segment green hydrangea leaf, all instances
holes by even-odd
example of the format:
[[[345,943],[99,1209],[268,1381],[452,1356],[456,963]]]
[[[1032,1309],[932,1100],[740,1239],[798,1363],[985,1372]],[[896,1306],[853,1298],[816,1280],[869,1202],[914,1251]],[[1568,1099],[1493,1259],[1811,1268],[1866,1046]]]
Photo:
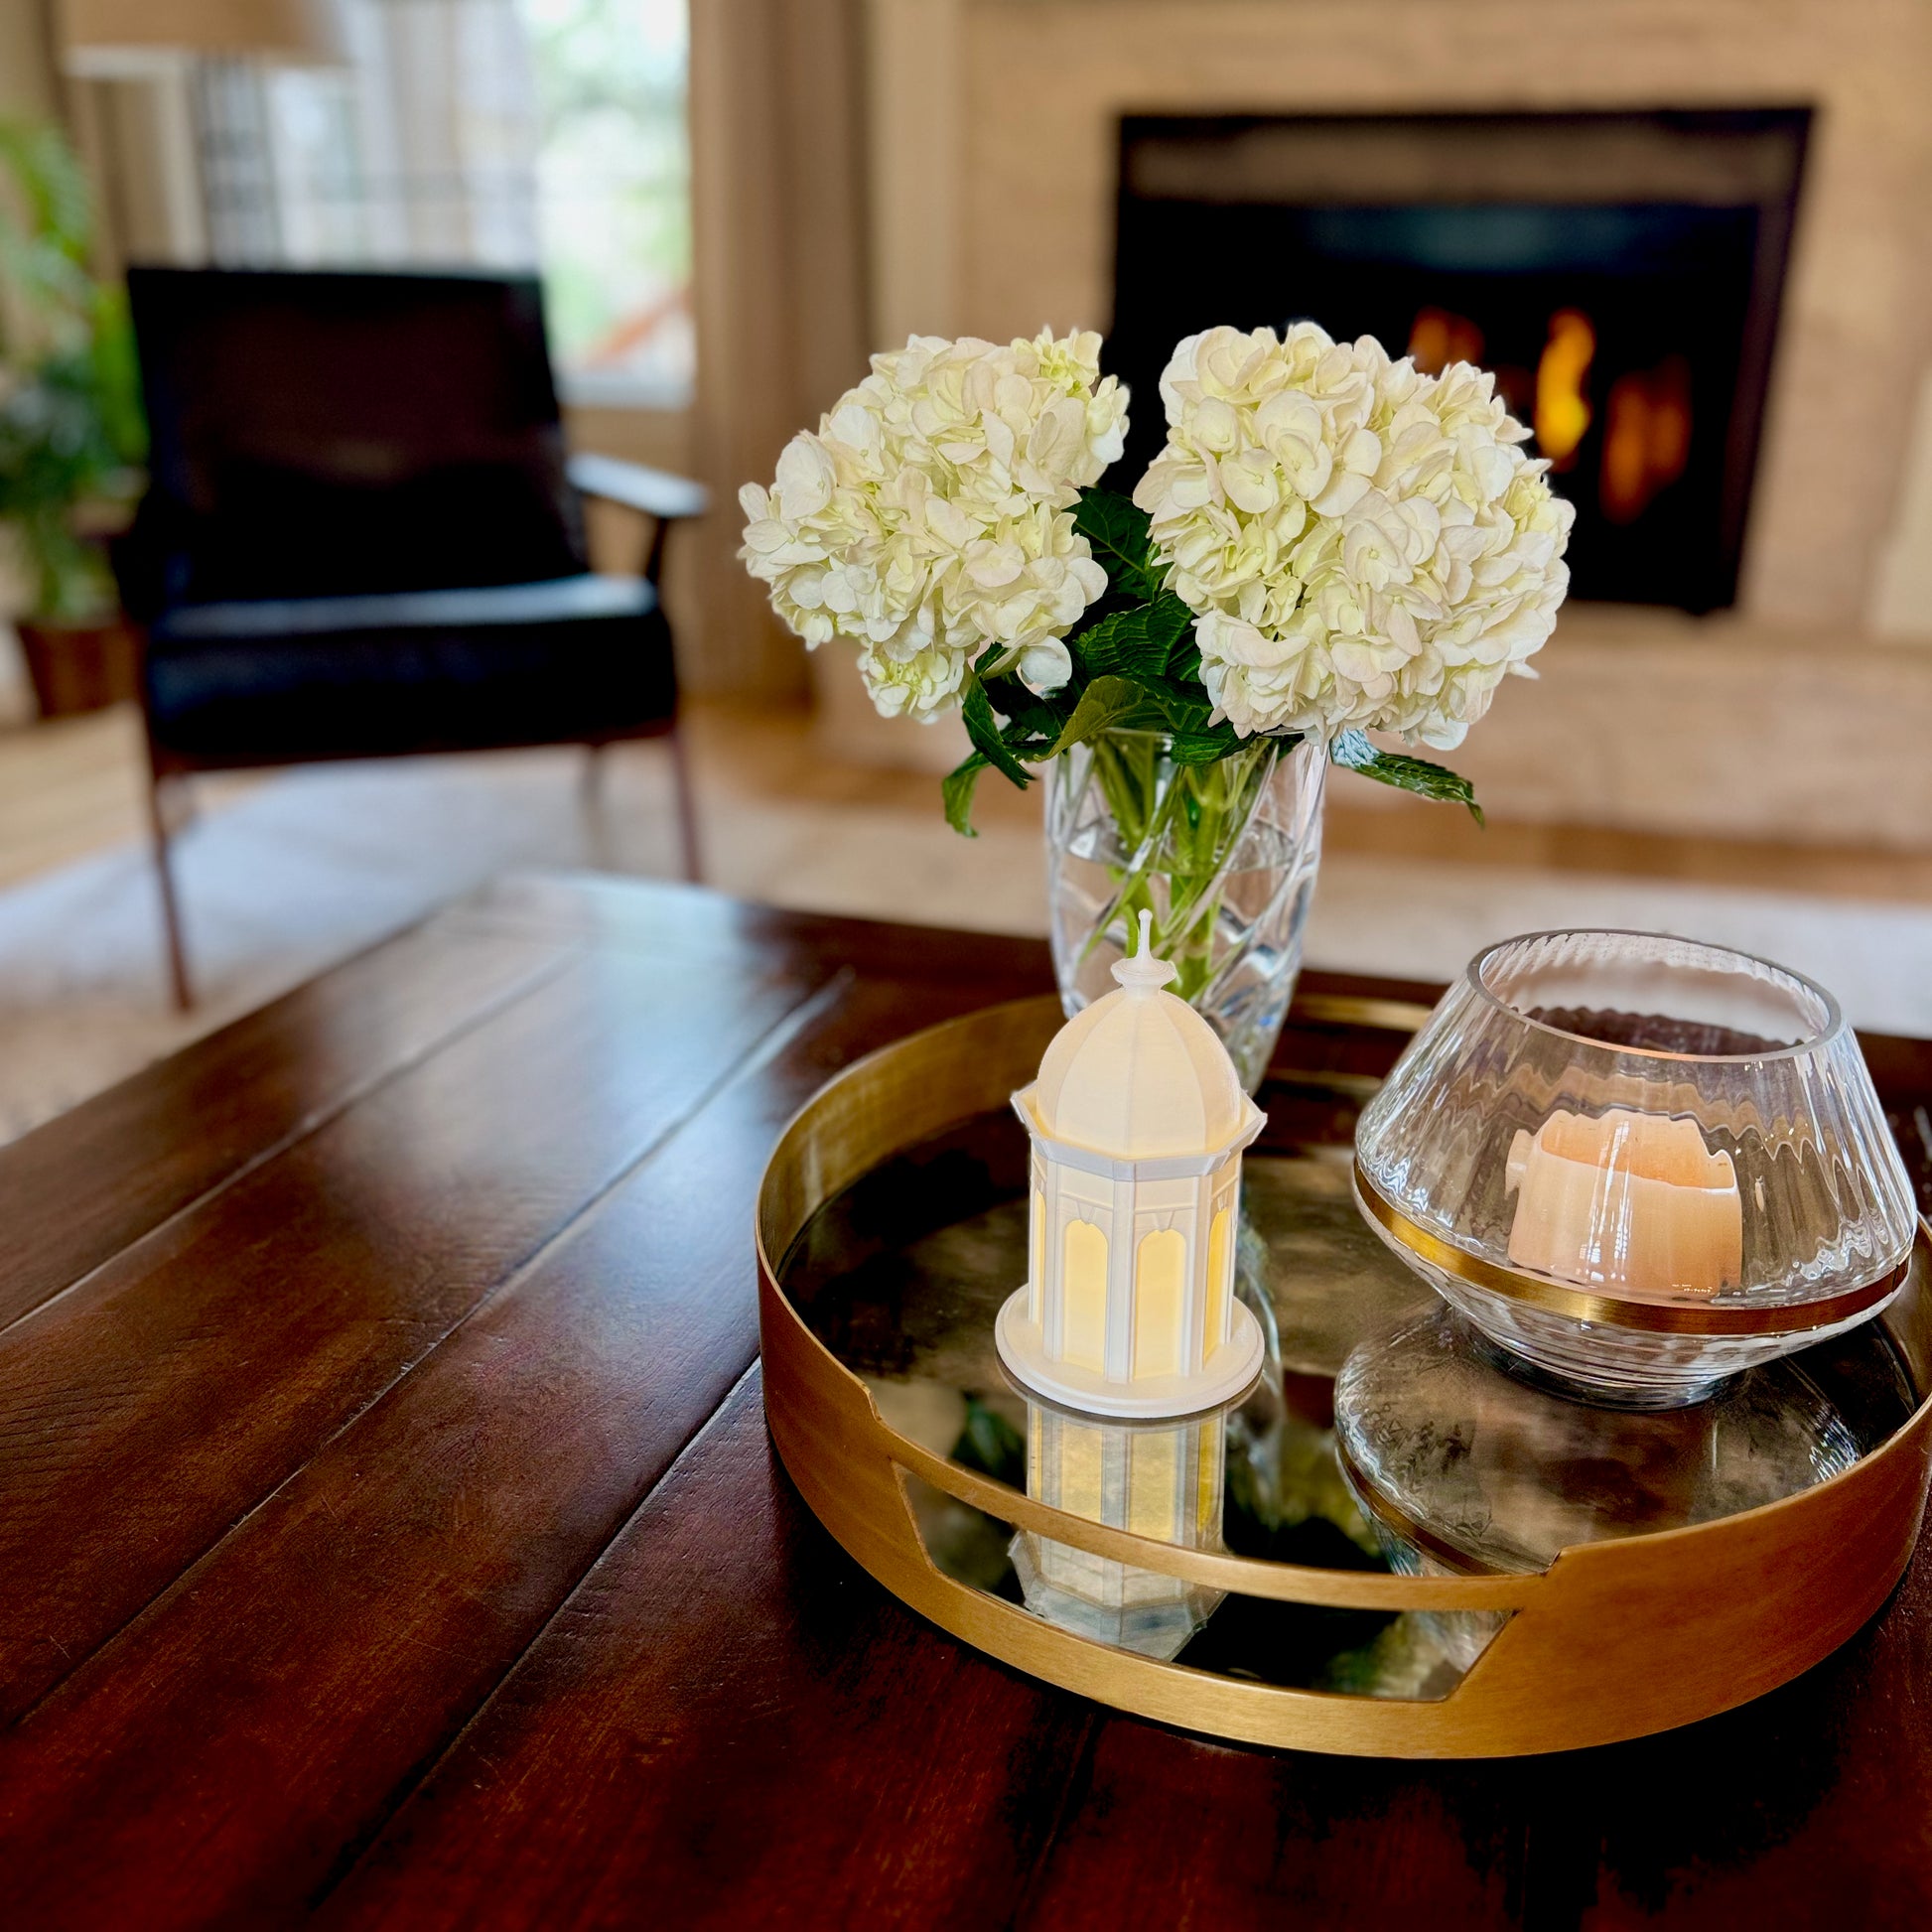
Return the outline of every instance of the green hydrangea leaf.
[[[947,822],[956,833],[969,838],[978,837],[971,823],[972,804],[980,772],[987,767],[988,760],[975,752],[941,780],[942,801]]]
[[[1193,611],[1172,592],[1164,590],[1148,608],[1146,620],[1147,634],[1164,652],[1163,668],[1172,674],[1174,669],[1174,659],[1192,646]]]
[[[1166,728],[1177,734],[1204,734],[1217,729],[1210,723],[1213,707],[1199,686],[1185,684],[1170,677],[1145,680],[1145,688],[1150,699],[1160,710]],[[1230,751],[1237,740],[1230,725],[1226,730],[1226,743]]]
[[[1095,559],[1106,572],[1114,592],[1135,604],[1151,604],[1161,595],[1163,574],[1150,536],[1148,515],[1120,493],[1095,487],[1082,490],[1075,512],[1075,529],[1087,539]]]
[[[1124,727],[1164,728],[1160,712],[1150,704],[1142,683],[1121,675],[1104,675],[1094,678],[1081,695],[1075,709],[1052,746],[1049,756],[1056,756],[1106,730]]]
[[[1055,694],[1055,698],[1041,698],[1016,679],[1003,679],[986,687],[993,710],[1007,721],[1000,736],[1010,749],[1017,749],[1017,740],[1029,738],[1042,738],[1049,742],[1057,737],[1074,700],[1071,690]]]
[[[1087,676],[1115,673],[1152,681],[1169,675],[1173,656],[1184,639],[1190,648],[1193,614],[1176,596],[1164,592],[1154,602],[1111,613],[1069,642]]]
[[[969,738],[976,752],[1023,790],[1032,782],[1031,775],[1006,746],[985,688],[975,677],[968,680],[962,703],[962,712]]]
[[[1171,755],[1175,762],[1181,764],[1198,764],[1211,763],[1229,756],[1240,747],[1241,741],[1231,725],[1224,724],[1204,730],[1175,730],[1171,735]]]
[[[1339,734],[1329,743],[1330,761],[1370,778],[1437,801],[1461,803],[1481,825],[1484,818],[1469,780],[1446,767],[1404,755],[1384,752],[1375,747],[1362,731],[1352,729]]]

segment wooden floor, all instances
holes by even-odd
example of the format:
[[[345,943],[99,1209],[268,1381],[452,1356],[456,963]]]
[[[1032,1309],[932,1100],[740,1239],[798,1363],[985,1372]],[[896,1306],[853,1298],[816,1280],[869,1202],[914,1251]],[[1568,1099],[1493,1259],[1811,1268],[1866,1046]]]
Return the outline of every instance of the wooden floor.
[[[1390,794],[1360,803],[1360,787],[1331,787],[1324,834],[1329,851],[1540,870],[1583,872],[1911,903],[1932,903],[1932,853],[1661,836],[1598,827],[1491,822],[1480,828],[1464,814]],[[0,730],[0,889],[95,852],[147,836],[144,770],[138,715],[128,706],[106,712]],[[930,816],[937,806],[930,775],[827,760],[803,713],[744,712],[702,703],[693,707],[693,737],[701,783],[708,769],[739,789],[826,804],[863,805]],[[984,821],[1030,820],[1036,804],[990,778],[982,784],[976,809]],[[260,780],[238,776],[202,779],[195,786],[197,809],[213,812]]]

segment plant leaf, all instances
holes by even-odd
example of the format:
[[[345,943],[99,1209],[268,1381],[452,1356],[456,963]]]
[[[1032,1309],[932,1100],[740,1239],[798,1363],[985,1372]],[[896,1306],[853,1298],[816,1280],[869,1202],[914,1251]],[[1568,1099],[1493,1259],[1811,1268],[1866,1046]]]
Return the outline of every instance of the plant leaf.
[[[968,678],[963,700],[962,713],[970,741],[986,762],[998,769],[1017,786],[1024,789],[1032,782],[1031,775],[1006,747],[985,689],[976,678]]]
[[[1329,745],[1329,760],[1370,778],[1434,800],[1463,804],[1479,825],[1485,822],[1469,781],[1447,767],[1407,756],[1379,751],[1359,729],[1340,732]]]
[[[971,823],[971,810],[979,774],[988,765],[988,760],[975,752],[941,780],[942,801],[947,822],[956,833],[969,838],[978,837]]]
[[[1095,678],[1088,686],[1052,746],[1049,756],[1056,756],[1114,726],[1123,724],[1147,706],[1147,696],[1141,684],[1121,675],[1103,675]]]
[[[1150,640],[1160,645],[1165,654],[1163,668],[1171,672],[1173,668],[1173,660],[1184,646],[1191,646],[1194,612],[1174,594],[1164,590],[1148,609],[1146,626]]]
[[[1231,755],[1242,743],[1232,726],[1224,722],[1220,726],[1201,731],[1177,730],[1171,733],[1171,755],[1176,764],[1196,764],[1213,762]]]
[[[1016,737],[1038,737],[1050,742],[1056,737],[1070,710],[1074,694],[1070,691],[1063,693],[1067,703],[1061,705],[1036,697],[1021,685],[1013,692],[989,692],[996,711],[1006,718],[1007,723],[1002,733],[1003,740],[1010,748],[1015,745]]]
[[[1177,642],[1188,635],[1194,614],[1173,594],[1163,592],[1154,602],[1111,613],[1072,640],[1071,647],[1090,676],[1116,673],[1149,680],[1164,677]]]
[[[1021,645],[1003,645],[995,641],[988,643],[972,667],[974,674],[984,682],[996,678],[1002,677],[1011,672],[1023,653]]]
[[[1144,687],[1150,700],[1161,712],[1166,728],[1177,733],[1201,734],[1216,730],[1211,723],[1212,705],[1198,685],[1182,684],[1169,677],[1144,679]],[[1226,731],[1226,742],[1231,750],[1237,739],[1230,725]]]
[[[1075,513],[1075,529],[1087,539],[1096,561],[1100,563],[1116,593],[1138,604],[1153,603],[1161,594],[1163,573],[1152,544],[1148,515],[1118,492],[1092,487],[1082,490]]]

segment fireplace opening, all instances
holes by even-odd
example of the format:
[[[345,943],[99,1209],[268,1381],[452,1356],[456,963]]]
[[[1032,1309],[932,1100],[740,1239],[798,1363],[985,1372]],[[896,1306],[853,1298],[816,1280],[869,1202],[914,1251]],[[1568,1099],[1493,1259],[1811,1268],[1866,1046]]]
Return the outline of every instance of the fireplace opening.
[[[1578,512],[1570,553],[1575,597],[1706,612],[1734,602],[1783,283],[1811,116],[1806,107],[1750,110],[1536,115],[1124,117],[1122,125],[1114,323],[1107,359],[1137,395],[1126,473],[1138,475],[1166,433],[1157,398],[1160,372],[1176,340],[1221,321],[1247,329],[1311,318],[1340,339],[1369,333],[1430,371],[1458,358],[1488,367]]]

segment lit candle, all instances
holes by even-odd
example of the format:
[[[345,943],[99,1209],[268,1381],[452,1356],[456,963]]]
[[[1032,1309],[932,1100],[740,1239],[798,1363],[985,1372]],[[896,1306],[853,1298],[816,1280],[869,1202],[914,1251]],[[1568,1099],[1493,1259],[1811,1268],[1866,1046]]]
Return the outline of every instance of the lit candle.
[[[1615,1108],[1594,1119],[1559,1110],[1533,1136],[1522,1130],[1515,1135],[1507,1166],[1507,1186],[1519,1196],[1507,1250],[1513,1264],[1567,1281],[1645,1292],[1712,1294],[1741,1281],[1741,1201],[1731,1158],[1709,1149],[1695,1122]]]

